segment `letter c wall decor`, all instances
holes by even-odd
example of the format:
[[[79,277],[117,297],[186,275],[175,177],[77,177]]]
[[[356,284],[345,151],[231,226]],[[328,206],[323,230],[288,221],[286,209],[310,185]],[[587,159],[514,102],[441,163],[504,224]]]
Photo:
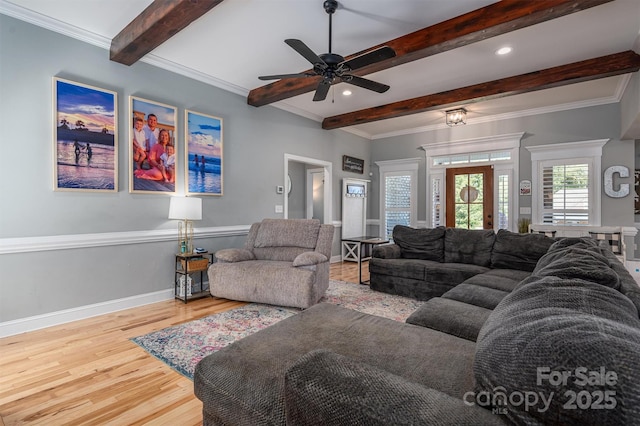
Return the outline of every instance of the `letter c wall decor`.
[[[624,178],[629,177],[629,169],[624,166],[611,166],[604,171],[604,190],[606,195],[613,198],[620,198],[624,197],[628,195],[630,191],[630,185],[626,183],[619,184],[619,189],[614,191],[613,179],[613,175],[617,173],[620,177]]]

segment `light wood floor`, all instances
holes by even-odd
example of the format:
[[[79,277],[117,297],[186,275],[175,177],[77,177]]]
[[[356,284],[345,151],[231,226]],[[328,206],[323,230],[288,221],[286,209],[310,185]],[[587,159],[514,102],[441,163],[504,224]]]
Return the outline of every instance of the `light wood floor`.
[[[201,402],[193,395],[193,383],[147,353],[128,339],[240,306],[244,303],[206,297],[186,304],[178,301],[166,301],[6,338],[0,340],[0,425],[138,425],[146,424],[165,425],[198,425],[202,423]],[[331,265],[331,279],[357,283],[358,275],[357,264],[346,262]],[[368,270],[366,262],[363,266],[363,279],[368,279]]]

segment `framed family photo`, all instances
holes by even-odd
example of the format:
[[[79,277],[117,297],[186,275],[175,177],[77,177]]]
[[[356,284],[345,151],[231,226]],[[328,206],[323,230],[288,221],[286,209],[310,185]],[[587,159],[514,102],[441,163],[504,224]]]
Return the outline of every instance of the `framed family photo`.
[[[157,193],[175,194],[177,144],[176,133],[177,115],[175,107],[136,97],[130,96],[129,153],[129,170],[130,192]]]
[[[185,110],[185,178],[187,194],[210,195],[223,195],[223,119],[216,117],[187,110]]]
[[[118,188],[117,145],[117,92],[111,91],[55,77],[53,81],[54,115],[54,191],[108,191],[117,192]]]

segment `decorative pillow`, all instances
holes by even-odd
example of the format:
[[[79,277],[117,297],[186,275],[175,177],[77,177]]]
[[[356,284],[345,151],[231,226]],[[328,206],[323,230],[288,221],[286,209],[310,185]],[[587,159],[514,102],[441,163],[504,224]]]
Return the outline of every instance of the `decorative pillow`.
[[[445,233],[444,252],[444,262],[449,263],[462,263],[488,267],[491,263],[491,253],[495,238],[495,232],[492,230],[471,230],[459,228],[447,228]]]
[[[444,262],[444,241],[445,227],[429,228],[422,228],[418,229],[400,225],[396,225],[393,230],[393,242],[400,247],[401,253],[401,257],[409,259],[416,259],[431,260],[439,262]]]
[[[231,249],[225,249],[215,252],[215,257],[217,261],[230,263],[234,262],[238,262],[252,260],[256,260],[254,255],[250,250],[233,248]]]
[[[534,270],[538,261],[549,249],[555,240],[542,234],[537,233],[521,234],[508,231],[501,228],[497,233],[491,254],[491,268],[514,269],[530,272]]]
[[[616,290],[584,280],[531,276],[525,280],[495,308],[479,333],[474,361],[474,373],[476,384],[476,395],[484,395],[485,407],[504,414],[515,424],[552,424],[611,425],[635,424],[640,417],[640,325],[637,310],[630,300]],[[487,406],[491,401],[495,403],[493,407]]]
[[[254,247],[301,247],[311,249],[315,249],[320,228],[320,221],[316,219],[264,219],[261,223],[255,240]]]
[[[316,252],[304,252],[299,255],[294,259],[293,264],[294,267],[314,265],[322,263],[328,261],[327,257],[323,254]]]

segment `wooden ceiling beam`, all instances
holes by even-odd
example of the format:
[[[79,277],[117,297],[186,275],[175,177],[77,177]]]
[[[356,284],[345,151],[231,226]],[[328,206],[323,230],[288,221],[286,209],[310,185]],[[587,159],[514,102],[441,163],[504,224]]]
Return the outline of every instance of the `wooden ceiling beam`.
[[[110,60],[127,65],[132,65],[140,59],[223,1],[224,0],[156,0],[131,22],[112,40],[110,48]]]
[[[473,103],[572,84],[634,72],[640,70],[640,56],[632,50],[546,69],[525,74],[478,84],[435,94],[424,96],[325,118],[322,123],[322,129],[334,129],[445,108],[462,104],[468,105]]]
[[[574,13],[589,8],[612,1],[612,0],[503,0],[468,13],[400,37],[346,57],[348,59],[382,46],[388,46],[396,50],[396,57],[354,70],[352,74],[362,76],[467,45],[516,30]],[[247,97],[248,104],[254,106],[262,106],[313,91],[317,86],[318,78],[284,79],[252,90]]]

